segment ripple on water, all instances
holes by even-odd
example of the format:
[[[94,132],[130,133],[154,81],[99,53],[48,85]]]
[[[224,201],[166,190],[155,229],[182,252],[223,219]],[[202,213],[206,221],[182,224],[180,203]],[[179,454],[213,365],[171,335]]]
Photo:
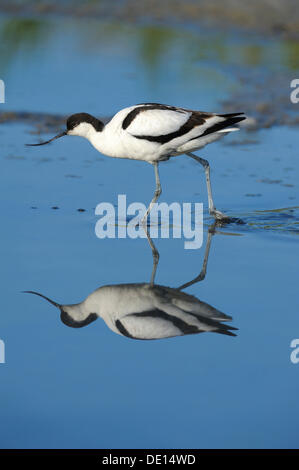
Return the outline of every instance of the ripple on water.
[[[292,207],[280,208],[268,210],[256,210],[252,212],[244,214],[240,213],[236,215],[245,223],[243,224],[229,224],[223,227],[226,230],[242,232],[248,232],[260,230],[264,230],[278,232],[288,234],[299,234],[299,206],[294,206]]]

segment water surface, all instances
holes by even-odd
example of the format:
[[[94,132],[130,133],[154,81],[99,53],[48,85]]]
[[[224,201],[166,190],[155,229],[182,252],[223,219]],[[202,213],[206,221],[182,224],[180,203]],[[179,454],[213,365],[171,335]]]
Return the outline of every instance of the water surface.
[[[231,324],[238,329],[236,337],[207,333],[153,341],[137,341],[114,334],[101,319],[81,329],[68,328],[60,321],[58,311],[41,299],[20,293],[25,290],[36,290],[63,304],[80,302],[99,285],[150,282],[153,255],[145,239],[97,239],[93,230],[97,219],[93,210],[100,201],[117,203],[117,194],[126,194],[128,202],[149,202],[154,188],[154,173],[146,163],[109,159],[99,154],[83,139],[68,137],[41,148],[25,148],[24,143],[38,141],[37,126],[7,123],[0,126],[1,149],[2,281],[3,288],[0,322],[0,336],[6,347],[6,364],[0,364],[1,383],[0,446],[4,448],[131,448],[298,447],[298,366],[290,361],[290,343],[299,333],[298,300],[298,225],[299,221],[297,129],[278,126],[249,133],[244,130],[206,148],[201,154],[210,161],[215,201],[217,208],[246,222],[219,228],[213,237],[205,280],[187,288],[186,292],[233,317]],[[221,100],[242,87],[235,70],[247,71],[249,77],[258,69],[297,71],[298,64],[286,44],[228,34],[167,26],[131,25],[95,21],[64,19],[19,19],[6,17],[1,19],[1,74],[6,83],[6,110],[67,114],[84,111],[108,117],[123,106],[146,101],[157,101],[215,111],[222,109]],[[164,286],[177,287],[196,277],[201,270],[209,225],[213,222],[207,212],[207,198],[202,167],[183,156],[160,165],[164,202],[204,202],[204,243],[200,250],[185,250],[183,239],[155,240],[160,256],[155,282]]]

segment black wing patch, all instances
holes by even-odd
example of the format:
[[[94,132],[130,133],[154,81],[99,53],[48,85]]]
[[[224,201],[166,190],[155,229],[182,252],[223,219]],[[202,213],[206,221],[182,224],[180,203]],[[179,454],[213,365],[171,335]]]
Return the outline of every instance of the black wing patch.
[[[148,140],[149,141],[164,144],[191,131],[194,127],[199,126],[205,123],[208,118],[212,116],[212,115],[208,113],[196,112],[192,112],[191,116],[186,123],[185,123],[176,131],[158,136],[144,135],[134,135],[135,138]],[[145,106],[143,110],[156,109],[170,109],[170,107],[158,108],[149,106]],[[141,108],[136,108],[132,113],[138,110]],[[175,108],[174,109],[175,111],[179,111]],[[131,113],[129,113],[128,118]],[[133,119],[129,122],[131,123]],[[138,114],[137,113],[134,117]]]
[[[140,338],[135,337],[128,332],[128,330],[124,327],[123,323],[119,320],[118,319],[115,323],[115,325],[121,334],[132,339],[138,339]]]
[[[182,334],[192,334],[197,333],[200,331],[197,326],[191,325],[190,325],[184,321],[173,315],[168,314],[163,311],[159,309],[154,309],[156,310],[134,313],[135,314],[131,314],[136,317],[149,317],[162,319],[169,322],[174,326],[180,330]]]
[[[172,325],[179,329],[182,335],[199,333],[201,330],[198,329],[198,327],[189,324],[173,315],[170,315],[158,309],[147,311],[143,312],[133,313],[127,316],[132,316],[142,318],[155,318],[162,319],[168,322],[172,323]],[[129,333],[120,320],[117,320],[115,324],[121,334],[134,339],[138,339]]]
[[[219,123],[217,123],[205,130],[203,133],[198,136],[191,139],[189,140],[194,140],[209,134],[214,133],[227,127],[235,124],[242,121],[247,118],[244,116],[240,116],[240,114],[245,114],[243,113],[232,113],[234,114],[216,115],[221,117],[226,118],[226,120]]]
[[[227,127],[235,124],[247,118],[240,115],[245,113],[215,114],[198,111],[194,111],[155,103],[144,103],[144,104],[134,109],[127,115],[122,124],[122,129],[126,130],[139,113],[149,110],[170,110],[183,113],[187,112],[192,113],[187,122],[185,123],[176,131],[158,136],[146,135],[134,135],[135,138],[142,139],[162,144],[162,145],[178,137],[180,137],[190,132],[192,129],[205,123],[207,119],[213,116],[218,116],[226,119],[225,120],[210,127],[200,134],[189,140],[194,140],[209,134],[214,133]]]
[[[138,107],[137,107],[130,112],[128,114],[124,120],[123,119],[122,127],[125,131],[126,130],[136,117],[136,116],[142,112],[150,110],[170,110],[182,113],[183,113],[187,110],[185,110],[171,106],[155,103],[142,103],[142,105],[138,105]]]
[[[158,309],[142,312],[134,313],[127,315],[141,318],[155,318],[162,319],[170,323],[180,331],[181,335],[196,334],[207,331],[204,329],[200,329],[195,325],[191,325],[179,318],[173,315],[168,314]],[[237,328],[224,324],[218,321],[184,311],[186,313],[195,317],[204,324],[211,326],[216,329],[210,332],[218,333],[230,336],[236,336],[236,334],[229,330],[237,330]],[[121,334],[132,339],[140,339],[144,340],[147,338],[139,338],[134,336],[128,331],[120,320],[117,320],[115,324],[117,328]]]
[[[182,320],[174,316],[168,314],[158,309],[155,310],[142,312],[131,314],[127,316],[132,316],[142,318],[157,318],[165,320],[169,322],[174,326],[179,329],[182,335],[199,333],[200,331],[196,326],[188,324]],[[124,326],[120,320],[118,320],[114,323],[121,334],[128,337],[132,339],[147,339],[145,338],[139,338],[132,335],[130,333]]]
[[[205,316],[200,315],[190,312],[183,310],[186,313],[193,316],[199,320],[201,322],[209,326],[211,326],[217,328],[217,329],[213,331],[222,334],[232,336],[236,336],[236,334],[231,332],[230,330],[238,331],[238,328],[225,324],[220,321],[205,317]]]

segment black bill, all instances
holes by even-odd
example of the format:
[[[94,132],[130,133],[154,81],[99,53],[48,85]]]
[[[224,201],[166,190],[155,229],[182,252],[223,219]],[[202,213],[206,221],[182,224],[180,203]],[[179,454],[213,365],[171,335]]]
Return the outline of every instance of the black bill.
[[[25,144],[28,146],[38,146],[47,144],[57,139],[66,135],[67,135],[67,131],[65,131],[55,136],[49,140],[44,142],[33,144]]]
[[[61,305],[54,301],[42,294],[34,291],[23,291],[23,293],[28,293],[33,294],[39,296],[43,298],[56,307],[61,308]]]

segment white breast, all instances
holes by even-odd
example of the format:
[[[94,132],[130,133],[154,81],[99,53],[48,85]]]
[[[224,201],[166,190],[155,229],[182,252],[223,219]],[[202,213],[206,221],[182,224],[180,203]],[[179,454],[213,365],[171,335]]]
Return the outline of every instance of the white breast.
[[[122,128],[122,124],[125,117],[137,106],[131,106],[133,107],[126,108],[120,111],[107,123],[102,132],[94,133],[90,140],[90,141],[95,148],[103,154],[111,157],[133,159],[147,161],[153,161],[159,154],[159,144],[138,139]]]

